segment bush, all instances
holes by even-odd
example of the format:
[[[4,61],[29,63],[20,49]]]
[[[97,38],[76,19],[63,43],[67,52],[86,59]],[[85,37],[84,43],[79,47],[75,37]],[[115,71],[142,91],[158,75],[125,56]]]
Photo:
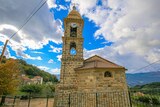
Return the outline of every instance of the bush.
[[[150,103],[150,98],[146,96],[139,96],[137,100],[144,103]]]
[[[155,105],[159,105],[160,103],[160,99],[158,97],[154,96],[144,95],[146,96],[137,96],[133,98],[134,100],[144,103],[151,104],[151,103]]]
[[[156,105],[159,105],[160,103],[160,99],[159,99],[155,97],[152,98],[152,103]]]
[[[30,93],[35,93],[36,94],[41,92],[43,88],[42,85],[35,84],[31,84],[29,85],[23,85],[20,89],[20,91]]]

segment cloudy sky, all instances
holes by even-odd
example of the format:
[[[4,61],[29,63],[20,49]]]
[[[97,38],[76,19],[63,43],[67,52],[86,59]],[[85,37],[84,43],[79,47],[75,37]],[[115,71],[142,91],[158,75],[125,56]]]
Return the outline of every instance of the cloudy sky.
[[[53,74],[59,74],[60,67],[61,61],[60,62],[62,51],[62,42],[61,37],[63,36],[64,28],[63,20],[71,10],[74,2],[76,5],[77,9],[82,16],[85,22],[83,33],[84,41],[84,57],[85,59],[96,54],[101,56],[120,65],[124,66],[128,69],[128,73],[156,71],[160,69],[159,65],[160,55],[160,13],[159,15],[160,7],[160,0],[48,0],[47,2],[16,35],[9,41],[5,54],[8,57],[22,59],[29,63],[34,65]],[[1,53],[5,40],[7,39],[23,25],[26,20],[45,0],[0,0],[0,51]],[[146,69],[137,70],[147,65],[156,61],[153,66]]]

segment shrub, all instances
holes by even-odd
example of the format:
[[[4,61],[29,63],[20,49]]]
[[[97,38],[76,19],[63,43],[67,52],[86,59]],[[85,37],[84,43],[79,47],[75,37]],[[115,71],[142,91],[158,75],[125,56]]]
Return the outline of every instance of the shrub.
[[[146,96],[137,96],[133,97],[134,100],[144,103],[151,104],[151,103],[155,105],[159,105],[160,103],[160,99],[158,97],[154,96],[144,95]]]
[[[156,98],[158,97],[153,97],[152,99],[152,103],[156,105],[159,105],[160,103],[160,99]]]
[[[23,85],[20,89],[20,91],[30,93],[35,93],[36,94],[41,92],[43,88],[42,85],[35,84],[31,84],[29,85]]]

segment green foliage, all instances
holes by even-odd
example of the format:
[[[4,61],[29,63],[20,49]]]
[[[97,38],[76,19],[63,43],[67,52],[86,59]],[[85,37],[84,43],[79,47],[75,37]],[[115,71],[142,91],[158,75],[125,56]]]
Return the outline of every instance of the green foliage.
[[[54,84],[52,85],[48,85],[48,87],[51,91],[52,93],[55,92],[55,85]]]
[[[58,80],[56,76],[44,71],[45,70],[41,70],[35,66],[28,64],[23,60],[21,59],[6,59],[4,56],[3,61],[4,64],[11,60],[13,60],[19,63],[18,64],[18,65],[20,69],[19,69],[22,74],[26,74],[29,78],[33,78],[35,76],[39,76],[43,77],[43,81],[46,82],[54,82],[52,83],[57,82],[58,82]]]
[[[41,70],[35,66],[28,64],[24,61],[23,60],[19,60],[21,68],[21,72],[27,75],[31,78],[35,76],[39,76],[43,77],[44,82],[58,82],[58,78],[57,80],[56,76],[44,71],[45,70]]]
[[[135,102],[135,105],[138,101],[138,106],[136,107],[150,107],[150,105],[160,105],[160,82],[156,82],[152,83],[143,85],[138,85],[134,87],[133,86],[130,90],[131,93],[132,91],[132,101]]]
[[[137,85],[131,88],[133,90],[146,90],[153,89],[151,90],[156,89],[160,89],[160,82],[153,82],[153,83],[142,85]]]
[[[41,94],[44,95],[53,95],[53,94],[55,91],[55,84],[46,84],[44,85],[43,86],[43,90]]]
[[[157,105],[159,105],[160,103],[160,99],[156,96],[145,95],[143,96],[134,96],[133,99],[142,103],[152,104]]]
[[[25,85],[21,86],[20,91],[30,93],[36,93],[34,94],[39,93],[42,91],[43,87],[42,85],[35,84],[31,84],[29,85]]]
[[[12,94],[13,93],[17,90],[17,87],[19,83],[19,80],[18,79],[20,71],[19,72],[18,62],[12,59],[8,60],[7,62],[0,64],[0,95]]]
[[[137,96],[133,98],[137,101],[139,101],[145,103],[149,103],[150,102],[150,98],[146,96]]]

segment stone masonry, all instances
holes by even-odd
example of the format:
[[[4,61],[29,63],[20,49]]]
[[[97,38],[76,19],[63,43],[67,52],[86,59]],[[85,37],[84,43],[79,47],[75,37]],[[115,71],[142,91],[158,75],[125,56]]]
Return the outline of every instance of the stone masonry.
[[[96,55],[89,58],[85,60],[83,58],[83,39],[82,34],[84,23],[84,22],[80,14],[76,11],[75,7],[73,7],[73,9],[69,14],[64,20],[64,26],[65,30],[64,35],[62,38],[63,42],[63,49],[61,63],[61,69],[60,82],[56,87],[56,92],[54,104],[54,107],[130,107],[130,103],[129,100],[125,74],[126,69],[125,68],[105,59],[100,57]]]

